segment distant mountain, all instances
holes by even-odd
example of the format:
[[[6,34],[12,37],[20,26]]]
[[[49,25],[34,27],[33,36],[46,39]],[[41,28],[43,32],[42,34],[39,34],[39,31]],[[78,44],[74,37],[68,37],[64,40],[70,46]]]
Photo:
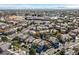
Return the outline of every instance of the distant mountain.
[[[0,4],[0,9],[79,9],[79,5],[77,4]]]

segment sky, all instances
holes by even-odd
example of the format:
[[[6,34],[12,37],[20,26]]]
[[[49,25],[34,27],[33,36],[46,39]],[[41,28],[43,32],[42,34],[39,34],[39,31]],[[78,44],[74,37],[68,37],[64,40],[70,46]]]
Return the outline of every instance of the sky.
[[[0,9],[79,9],[79,4],[0,4]]]

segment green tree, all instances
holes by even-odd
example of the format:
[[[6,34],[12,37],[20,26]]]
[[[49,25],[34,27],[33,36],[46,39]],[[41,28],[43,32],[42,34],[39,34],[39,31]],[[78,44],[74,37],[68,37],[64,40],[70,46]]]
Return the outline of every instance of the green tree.
[[[65,53],[65,49],[63,47],[60,52],[59,50],[59,55],[64,55]]]
[[[6,36],[2,36],[4,37],[1,37],[1,41],[6,42],[8,41],[8,38]]]
[[[17,41],[18,42],[19,41],[19,37],[17,36],[13,38],[12,41]]]
[[[79,55],[79,48],[75,48],[75,46],[73,49],[76,55]]]
[[[19,50],[18,49],[20,48],[20,44],[16,41],[15,41],[10,45],[13,45],[15,49]]]
[[[35,49],[39,46],[35,44],[31,44],[33,45],[31,47]]]
[[[30,50],[29,53],[31,55],[36,55],[36,50],[33,48],[28,49]]]

